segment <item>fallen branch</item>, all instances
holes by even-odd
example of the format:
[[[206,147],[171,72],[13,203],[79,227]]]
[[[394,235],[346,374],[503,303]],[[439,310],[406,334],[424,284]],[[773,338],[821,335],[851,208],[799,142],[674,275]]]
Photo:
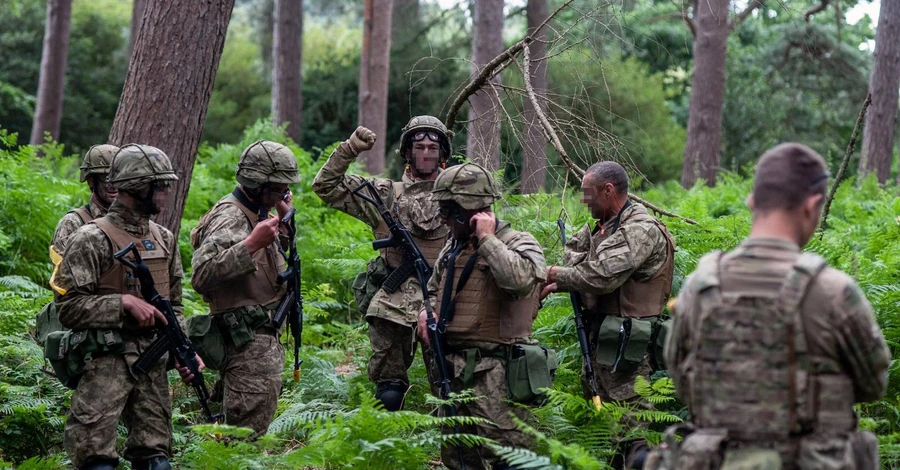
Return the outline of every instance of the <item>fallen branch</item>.
[[[452,131],[459,111],[468,98],[482,88],[486,82],[504,70],[527,45],[534,40],[534,36],[538,34],[548,23],[552,19],[562,10],[575,0],[568,0],[559,7],[528,35],[508,48],[486,64],[481,70],[462,90],[454,100],[450,107],[444,122],[448,130]]]
[[[820,0],[819,4],[808,9],[806,11],[804,14],[804,18],[805,22],[809,23],[811,21],[811,17],[816,14],[826,9],[830,3],[830,0]]]
[[[867,110],[872,100],[871,93],[868,93],[860,111],[847,148],[841,164],[835,177],[826,199],[821,221],[819,229],[820,233],[820,237],[826,226],[827,219],[834,196],[843,176],[848,166],[857,141],[860,129],[864,121]]]
[[[552,143],[570,172],[580,179],[584,177],[585,171],[579,167],[570,159],[567,152],[561,143],[558,136],[544,112],[540,108],[537,96],[531,83],[530,68],[530,52],[528,48],[525,48],[522,72],[528,97],[541,124],[545,135]],[[699,225],[696,221],[664,210],[640,197],[630,193],[628,193],[629,198],[662,215],[679,219],[693,225]]]

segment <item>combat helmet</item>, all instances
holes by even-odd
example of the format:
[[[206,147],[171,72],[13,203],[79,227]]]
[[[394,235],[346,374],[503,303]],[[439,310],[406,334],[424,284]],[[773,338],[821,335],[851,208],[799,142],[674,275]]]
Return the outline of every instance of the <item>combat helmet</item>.
[[[249,188],[256,188],[267,183],[294,184],[300,182],[297,160],[288,147],[272,141],[264,140],[259,140],[247,147],[241,154],[236,170],[236,179],[243,186]]]
[[[443,138],[439,142],[442,155],[442,161],[447,160],[451,156],[450,137],[450,133],[444,124],[438,118],[429,115],[415,116],[402,128],[402,132],[400,140],[400,148],[399,153],[401,157],[406,158],[407,151],[412,147],[412,139],[419,131],[433,131]]]
[[[437,201],[447,200],[455,202],[465,209],[470,210],[476,210],[488,207],[502,197],[499,187],[490,173],[482,167],[474,163],[466,163],[451,167],[441,172],[434,182],[432,193],[432,200]]]
[[[110,170],[110,165],[113,158],[119,150],[119,147],[107,144],[93,145],[85,154],[80,168],[80,181],[85,182],[91,174],[108,174]]]
[[[174,181],[178,179],[168,156],[158,148],[146,145],[132,144],[127,144],[117,152],[111,163],[108,179],[110,184],[120,190],[127,191],[133,191],[141,188],[155,181],[162,180]]]

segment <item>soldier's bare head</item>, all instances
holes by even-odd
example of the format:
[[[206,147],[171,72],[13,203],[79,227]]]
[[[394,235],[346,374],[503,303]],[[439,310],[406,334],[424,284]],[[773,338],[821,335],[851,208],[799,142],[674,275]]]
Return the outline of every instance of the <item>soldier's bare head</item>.
[[[807,146],[797,143],[784,143],[774,147],[763,154],[757,166],[752,193],[748,200],[754,221],[754,232],[778,232],[787,235],[801,246],[805,245],[816,229],[827,189],[829,175],[825,161],[819,154]]]
[[[582,186],[583,195],[582,200],[589,208],[593,217],[597,219],[602,223],[611,218],[616,217],[627,200],[628,186],[628,178],[627,173],[622,165],[612,161],[601,161],[588,168],[583,177]]]

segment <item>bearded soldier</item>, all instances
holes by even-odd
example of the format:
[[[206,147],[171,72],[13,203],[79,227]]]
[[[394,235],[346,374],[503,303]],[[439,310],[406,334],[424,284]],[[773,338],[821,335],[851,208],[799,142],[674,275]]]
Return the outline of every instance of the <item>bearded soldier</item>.
[[[871,433],[858,432],[854,403],[876,400],[884,395],[891,356],[869,304],[857,284],[844,273],[828,267],[822,257],[800,251],[814,233],[819,221],[829,176],[824,159],[805,145],[785,143],[768,150],[760,159],[748,203],[753,217],[750,235],[731,253],[714,252],[703,257],[675,301],[673,329],[666,343],[665,357],[678,394],[687,403],[694,429],[679,446],[671,438],[662,463],[651,457],[647,467],[673,469],[860,469],[878,469],[878,443]]]
[[[117,427],[120,417],[128,430],[124,455],[134,469],[168,470],[172,442],[171,399],[166,372],[168,354],[164,355],[147,375],[136,371],[131,366],[156,338],[154,326],[166,322],[164,315],[141,297],[139,281],[112,255],[130,243],[134,243],[149,268],[157,290],[170,301],[178,317],[182,318],[182,266],[176,237],[168,230],[149,220],[165,203],[171,193],[171,182],[177,179],[169,159],[161,150],[148,146],[130,144],[122,147],[111,163],[109,182],[119,191],[107,214],[86,224],[71,236],[59,271],[57,308],[62,325],[73,330],[68,342],[69,362],[74,362],[77,352],[83,371],[72,397],[65,427],[65,448],[74,466],[81,469],[114,469],[118,463],[116,449]]]
[[[113,157],[120,148],[112,145],[104,144],[92,146],[85,154],[80,169],[80,182],[86,182],[91,191],[90,201],[84,206],[72,209],[58,222],[50,244],[60,253],[64,253],[66,239],[80,227],[91,220],[104,216],[117,194],[117,189],[105,180]]]
[[[405,262],[401,248],[381,249],[380,256],[369,263],[366,273],[360,276],[354,284],[358,306],[366,315],[373,352],[368,364],[369,379],[376,384],[376,396],[388,411],[400,410],[409,384],[408,370],[413,361],[415,349],[414,327],[423,296],[411,262]],[[411,119],[401,134],[400,153],[407,164],[400,182],[378,177],[369,179],[395,217],[407,227],[429,263],[433,263],[445,241],[448,230],[437,215],[437,205],[430,200],[433,183],[450,155],[450,144],[447,130],[440,120],[431,116],[419,116]],[[389,237],[387,226],[373,206],[353,195],[352,191],[366,181],[364,177],[345,174],[350,164],[361,152],[372,149],[376,135],[366,127],[360,127],[336,149],[315,177],[312,188],[328,205],[368,223],[377,239]]]
[[[542,248],[530,233],[513,230],[508,223],[498,220],[491,210],[491,205],[502,196],[493,177],[483,168],[471,162],[444,170],[434,183],[433,199],[438,202],[442,219],[450,227],[451,238],[441,252],[428,286],[429,301],[435,305],[434,313],[447,328],[443,338],[445,358],[434,358],[447,362],[451,388],[455,393],[471,388],[478,400],[459,404],[458,415],[485,418],[488,422],[472,426],[462,426],[460,431],[493,439],[503,446],[527,447],[529,440],[516,426],[511,415],[524,420],[529,415],[526,407],[512,405],[509,400],[526,404],[534,403],[539,388],[550,387],[552,374],[556,367],[555,354],[531,340],[532,326],[539,307],[539,287],[545,280],[546,266]],[[511,468],[497,459],[487,447],[457,448],[445,446],[442,450],[443,463],[451,469],[502,469]],[[429,340],[425,328],[427,313],[423,309],[419,316],[419,335],[427,344]]]
[[[210,367],[221,371],[224,388],[224,411],[226,424],[253,428],[256,437],[266,432],[274,416],[281,391],[285,352],[279,341],[281,333],[270,320],[286,293],[286,287],[277,283],[277,275],[286,269],[280,239],[280,219],[290,210],[292,195],[288,185],[300,182],[296,157],[285,145],[263,140],[249,145],[241,154],[236,171],[237,187],[205,214],[191,234],[191,241],[194,248],[192,285],[210,305],[210,314],[190,317],[190,335],[201,355]],[[270,217],[269,213],[274,206],[279,217]]]

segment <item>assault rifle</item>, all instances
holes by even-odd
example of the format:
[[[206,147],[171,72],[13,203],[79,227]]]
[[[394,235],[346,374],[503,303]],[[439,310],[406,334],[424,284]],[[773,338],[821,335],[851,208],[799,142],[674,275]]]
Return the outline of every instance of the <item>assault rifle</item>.
[[[190,383],[197,395],[206,419],[210,424],[222,420],[222,414],[213,415],[209,407],[209,395],[194,347],[182,329],[169,300],[161,296],[157,290],[148,266],[142,259],[138,250],[134,243],[130,243],[114,255],[115,259],[131,269],[132,273],[140,281],[142,298],[162,313],[166,320],[166,325],[157,327],[158,337],[138,359],[134,365],[135,369],[146,374],[150,372],[166,352],[170,352],[178,364],[188,368],[193,377]],[[124,257],[129,253],[133,253],[133,261]]]
[[[428,281],[432,274],[432,269],[408,229],[401,223],[393,217],[371,181],[367,180],[351,192],[355,195],[368,202],[374,206],[387,226],[392,236],[388,238],[373,241],[372,245],[375,250],[393,247],[400,247],[404,253],[404,265],[411,265],[423,292],[423,303],[426,314],[426,326],[438,374],[436,382],[442,400],[448,400],[452,390],[450,386],[450,374],[447,366],[442,335],[445,329],[445,325],[439,326],[434,314],[431,303],[428,299],[427,287]],[[446,416],[452,417],[456,416],[456,407],[451,403],[446,403],[444,407]],[[458,447],[460,465],[465,470],[464,459],[461,448]],[[460,434],[459,425],[454,425],[454,434]],[[388,278],[400,272],[401,268],[394,270]],[[396,283],[398,287],[412,272]],[[362,193],[363,188],[367,190],[368,195]]]
[[[598,411],[602,405],[594,372],[590,352],[590,345],[585,325],[581,297],[578,292],[570,292],[569,295],[573,308],[575,321],[579,344],[582,354],[585,373],[592,396],[592,402]],[[566,245],[566,233],[564,221],[561,219],[557,219],[557,224],[559,228],[562,244]]]
[[[303,300],[301,288],[301,278],[302,268],[296,244],[296,232],[295,217],[296,209],[292,208],[280,221],[287,228],[290,241],[287,259],[287,269],[278,275],[277,280],[278,284],[287,283],[287,293],[275,312],[272,321],[277,330],[287,320],[292,335],[294,339],[294,361],[293,378],[294,382],[299,382],[302,362],[299,358],[301,343],[303,320]]]

